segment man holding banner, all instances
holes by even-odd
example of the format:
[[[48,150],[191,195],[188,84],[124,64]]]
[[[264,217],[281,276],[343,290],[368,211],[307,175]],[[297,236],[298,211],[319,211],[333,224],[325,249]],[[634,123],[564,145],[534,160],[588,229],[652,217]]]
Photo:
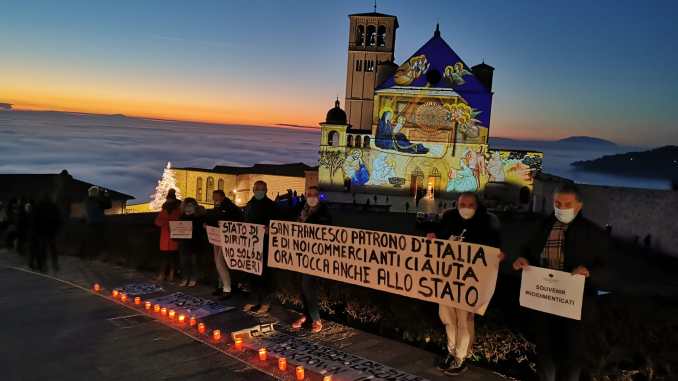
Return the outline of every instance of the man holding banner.
[[[448,239],[454,241],[460,241],[500,248],[500,228],[498,218],[492,214],[488,213],[480,203],[476,194],[471,192],[464,192],[458,196],[456,209],[449,210],[444,213],[439,223],[432,226],[426,237],[430,239]],[[440,362],[439,367],[446,375],[459,375],[467,369],[464,363],[471,351],[474,339],[474,313],[466,310],[443,304],[439,304],[439,316],[446,329],[448,355]],[[500,261],[504,255],[500,254]]]
[[[538,312],[535,316],[536,341],[538,358],[537,363],[537,370],[540,380],[545,381],[565,380],[578,381],[583,366],[587,332],[587,327],[596,322],[595,289],[591,283],[592,276],[599,274],[608,250],[608,238],[603,229],[584,217],[581,213],[583,205],[579,191],[573,184],[563,183],[554,192],[554,214],[545,221],[523,251],[523,255],[513,263],[514,270],[538,271],[538,268],[531,268],[531,264],[547,269],[563,271],[586,277],[581,315],[581,321],[555,315],[556,311]]]
[[[254,183],[253,188],[253,196],[247,204],[244,210],[245,220],[248,223],[263,225],[268,227],[270,220],[278,217],[278,209],[276,203],[267,196],[267,184],[263,181],[259,180]],[[250,289],[255,299],[255,304],[246,304],[242,310],[249,311],[257,307],[255,313],[262,314],[267,313],[270,307],[271,288],[270,285],[270,275],[266,266],[267,262],[268,242],[268,232],[264,236],[263,252],[262,271],[261,275],[247,274]]]
[[[318,303],[318,278],[311,275],[302,274],[302,298],[304,305],[304,315],[292,324],[293,329],[300,329],[309,319],[311,322],[311,331],[316,334],[322,330],[322,322],[320,319]],[[310,186],[306,195],[306,203],[304,204],[299,217],[299,221],[304,223],[313,224],[332,225],[332,218],[326,205],[320,202],[320,194],[318,186]]]
[[[219,221],[243,221],[243,216],[241,210],[229,199],[225,197],[224,191],[218,189],[213,192],[214,209],[210,210],[207,216],[208,225],[215,227],[219,227]],[[231,279],[229,270],[224,260],[222,248],[218,246],[213,246],[213,256],[217,272],[220,280],[221,288],[218,287],[212,295],[219,296],[223,299],[228,299],[231,295]]]

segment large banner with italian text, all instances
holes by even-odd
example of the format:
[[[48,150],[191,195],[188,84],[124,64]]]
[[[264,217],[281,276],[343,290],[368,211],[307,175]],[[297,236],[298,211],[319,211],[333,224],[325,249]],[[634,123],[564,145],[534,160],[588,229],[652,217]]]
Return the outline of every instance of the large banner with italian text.
[[[224,238],[222,249],[224,258],[229,269],[234,270],[242,271],[258,275],[262,275],[263,265],[263,249],[266,226],[264,225],[230,221],[219,221],[219,225]]]
[[[423,237],[350,228],[280,221],[273,220],[269,226],[269,245],[268,266],[289,270],[432,302],[451,306],[483,315],[494,293],[499,265],[499,249],[487,246],[439,239],[430,240]]]

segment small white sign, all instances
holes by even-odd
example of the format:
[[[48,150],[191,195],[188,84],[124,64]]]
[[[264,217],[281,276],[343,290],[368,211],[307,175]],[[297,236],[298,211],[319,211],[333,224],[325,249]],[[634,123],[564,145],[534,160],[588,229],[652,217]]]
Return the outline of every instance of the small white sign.
[[[209,243],[215,246],[221,247],[225,246],[225,237],[220,228],[219,227],[205,226],[206,231]]]
[[[192,225],[192,221],[180,221],[169,221],[170,231],[170,239],[191,239],[193,230]]]
[[[530,266],[522,271],[522,277],[520,293],[520,305],[524,307],[576,320],[581,320],[581,316],[585,277],[581,275],[572,275],[571,273]]]

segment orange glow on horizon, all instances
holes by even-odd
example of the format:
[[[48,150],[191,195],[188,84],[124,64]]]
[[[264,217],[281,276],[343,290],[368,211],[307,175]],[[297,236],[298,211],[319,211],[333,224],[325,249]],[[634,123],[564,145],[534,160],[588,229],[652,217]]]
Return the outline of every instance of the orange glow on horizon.
[[[110,115],[115,114],[123,114],[127,116],[154,119],[203,123],[272,126],[279,124],[289,124],[312,127],[318,127],[328,109],[332,107],[329,97],[326,104],[309,105],[299,98],[281,96],[258,99],[254,94],[243,94],[242,98],[234,100],[224,99],[193,100],[189,103],[184,103],[180,97],[169,95],[162,97],[143,97],[130,96],[124,99],[118,98],[88,97],[66,94],[56,91],[36,92],[13,88],[0,90],[0,102],[12,104],[13,109],[23,111],[53,111]]]

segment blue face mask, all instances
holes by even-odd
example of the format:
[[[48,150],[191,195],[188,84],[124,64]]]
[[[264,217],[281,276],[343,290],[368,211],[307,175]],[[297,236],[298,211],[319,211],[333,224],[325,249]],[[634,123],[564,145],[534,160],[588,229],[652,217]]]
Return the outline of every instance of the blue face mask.
[[[266,196],[266,191],[261,191],[261,190],[259,191],[254,191],[254,198],[257,200],[261,200],[265,198]]]

